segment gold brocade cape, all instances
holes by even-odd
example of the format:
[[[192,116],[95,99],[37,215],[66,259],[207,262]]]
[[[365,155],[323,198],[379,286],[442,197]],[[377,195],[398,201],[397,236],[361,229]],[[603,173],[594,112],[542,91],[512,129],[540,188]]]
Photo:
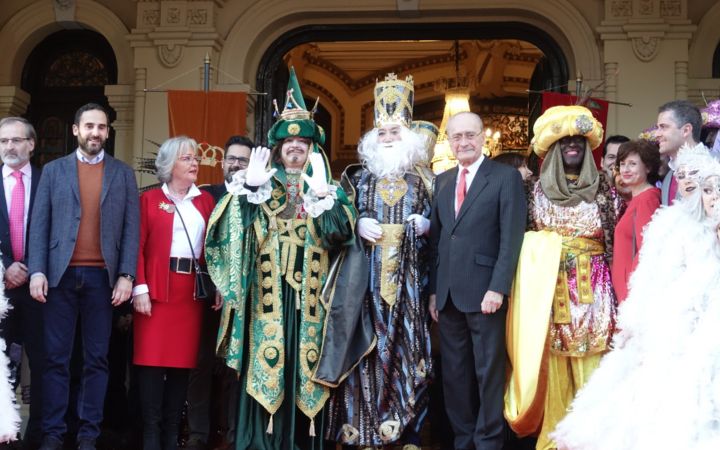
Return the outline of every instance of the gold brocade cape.
[[[286,208],[285,173],[280,169],[272,181],[273,187],[271,200],[259,205],[250,204],[243,195],[227,195],[222,198],[210,217],[206,239],[206,257],[209,273],[224,299],[218,338],[218,354],[224,358],[228,366],[241,372],[244,358],[248,358],[247,373],[241,373],[246,379],[246,391],[271,414],[276,413],[284,400],[285,346],[283,308],[296,308],[300,310],[298,371],[296,405],[311,420],[322,408],[329,395],[328,388],[311,380],[312,373],[317,363],[323,332],[325,308],[320,299],[320,291],[327,275],[328,265],[325,236],[320,237],[315,220],[310,217],[282,219],[277,216]],[[341,188],[337,189],[336,209],[351,223],[354,218],[353,210]],[[244,342],[246,327],[249,327],[249,342]],[[332,210],[322,214],[333,214]],[[244,316],[250,311],[249,319]]]
[[[546,351],[550,317],[554,299],[563,244],[563,236],[551,231],[527,231],[525,235],[513,284],[507,317],[506,342],[511,368],[505,394],[505,416],[513,430],[521,436],[533,434],[541,429],[543,417],[546,383]]]

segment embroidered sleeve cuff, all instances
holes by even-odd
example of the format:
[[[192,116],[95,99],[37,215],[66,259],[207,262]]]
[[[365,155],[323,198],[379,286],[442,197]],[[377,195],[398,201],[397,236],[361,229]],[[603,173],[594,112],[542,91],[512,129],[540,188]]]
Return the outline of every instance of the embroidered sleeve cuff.
[[[149,289],[147,284],[141,284],[136,286],[135,286],[132,291],[132,296],[134,297],[138,295],[149,293]]]
[[[245,182],[245,177],[236,174],[228,186],[228,192],[232,195],[244,195],[247,197],[247,201],[254,204],[261,204],[268,200],[271,196],[272,189],[271,180],[262,185],[257,187],[248,186]]]
[[[311,188],[304,194],[304,210],[313,218],[318,218],[323,212],[328,211],[333,208],[335,201],[337,198],[337,187],[333,185],[328,185],[328,195],[320,199]]]

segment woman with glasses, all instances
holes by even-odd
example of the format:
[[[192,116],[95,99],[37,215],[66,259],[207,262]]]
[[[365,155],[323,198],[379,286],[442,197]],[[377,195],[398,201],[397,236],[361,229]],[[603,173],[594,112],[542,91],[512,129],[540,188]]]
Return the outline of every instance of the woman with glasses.
[[[192,139],[182,136],[169,139],[162,144],[156,158],[157,177],[163,186],[144,192],[141,197],[141,231],[136,283],[133,290],[134,322],[134,362],[136,366],[142,416],[144,450],[176,450],[181,409],[185,401],[189,371],[196,366],[199,345],[204,302],[196,297],[195,257],[203,263],[203,248],[206,225],[215,204],[211,194],[199,190],[195,185],[199,167],[196,142]],[[220,309],[219,296],[213,305],[213,309]]]

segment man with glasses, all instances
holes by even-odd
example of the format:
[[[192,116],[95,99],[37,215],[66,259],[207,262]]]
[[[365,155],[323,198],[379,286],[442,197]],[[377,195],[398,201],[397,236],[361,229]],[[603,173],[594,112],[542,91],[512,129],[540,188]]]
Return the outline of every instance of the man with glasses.
[[[236,402],[232,400],[237,396],[237,381],[234,372],[215,356],[215,346],[220,316],[219,312],[206,307],[204,314],[197,366],[190,374],[187,397],[188,403],[188,419],[189,437],[186,450],[203,450],[207,448],[223,448],[234,439]],[[248,164],[251,151],[256,145],[246,136],[234,135],[227,140],[222,165],[224,177],[224,183],[200,187],[212,195],[216,203],[226,194],[231,183],[244,184],[244,174]],[[219,433],[220,445],[211,447],[208,445],[214,436],[210,431]],[[219,394],[215,397],[211,397],[213,390]],[[211,430],[213,423],[217,427]]]
[[[506,369],[505,324],[510,291],[523,238],[526,216],[526,202],[520,173],[513,167],[493,161],[483,154],[484,135],[481,117],[471,112],[463,112],[450,117],[446,127],[451,149],[458,162],[458,166],[441,174],[436,178],[430,229],[430,315],[439,326],[441,363],[445,406],[455,436],[454,449],[500,450],[504,444],[503,397]]]
[[[25,348],[30,367],[32,392],[29,420],[23,439],[24,448],[37,448],[42,438],[41,421],[42,389],[42,378],[44,358],[42,309],[40,304],[36,302],[30,297],[27,259],[28,237],[27,233],[31,211],[41,174],[40,170],[29,163],[36,143],[36,134],[34,128],[26,119],[19,117],[9,117],[0,120],[0,156],[2,160],[2,183],[0,187],[5,195],[0,195],[0,248],[4,270],[5,293],[12,308],[0,326],[0,334],[6,342],[6,351],[14,369],[18,367],[21,357],[21,345]]]
[[[225,153],[222,164],[225,183],[201,187],[211,194],[216,202],[227,192],[229,184],[233,182],[233,177],[237,174],[244,179],[244,173],[247,168],[251,151],[255,146],[252,140],[245,136],[235,135],[229,138],[225,145]]]

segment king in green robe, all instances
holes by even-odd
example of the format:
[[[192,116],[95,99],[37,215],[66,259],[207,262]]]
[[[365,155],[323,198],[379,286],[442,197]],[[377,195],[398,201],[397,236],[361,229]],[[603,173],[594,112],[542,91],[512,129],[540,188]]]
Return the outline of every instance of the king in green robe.
[[[210,219],[206,241],[206,258],[210,275],[224,298],[218,341],[218,353],[238,374],[240,381],[235,448],[261,450],[322,449],[322,409],[329,395],[328,388],[311,380],[322,342],[326,308],[320,294],[328,274],[329,252],[352,243],[355,212],[343,189],[329,178],[327,163],[319,146],[325,141],[322,129],[313,121],[311,112],[307,111],[292,68],[288,97],[280,119],[269,132],[269,141],[274,149],[260,148],[253,149],[247,171],[233,180],[227,194],[219,202]]]

